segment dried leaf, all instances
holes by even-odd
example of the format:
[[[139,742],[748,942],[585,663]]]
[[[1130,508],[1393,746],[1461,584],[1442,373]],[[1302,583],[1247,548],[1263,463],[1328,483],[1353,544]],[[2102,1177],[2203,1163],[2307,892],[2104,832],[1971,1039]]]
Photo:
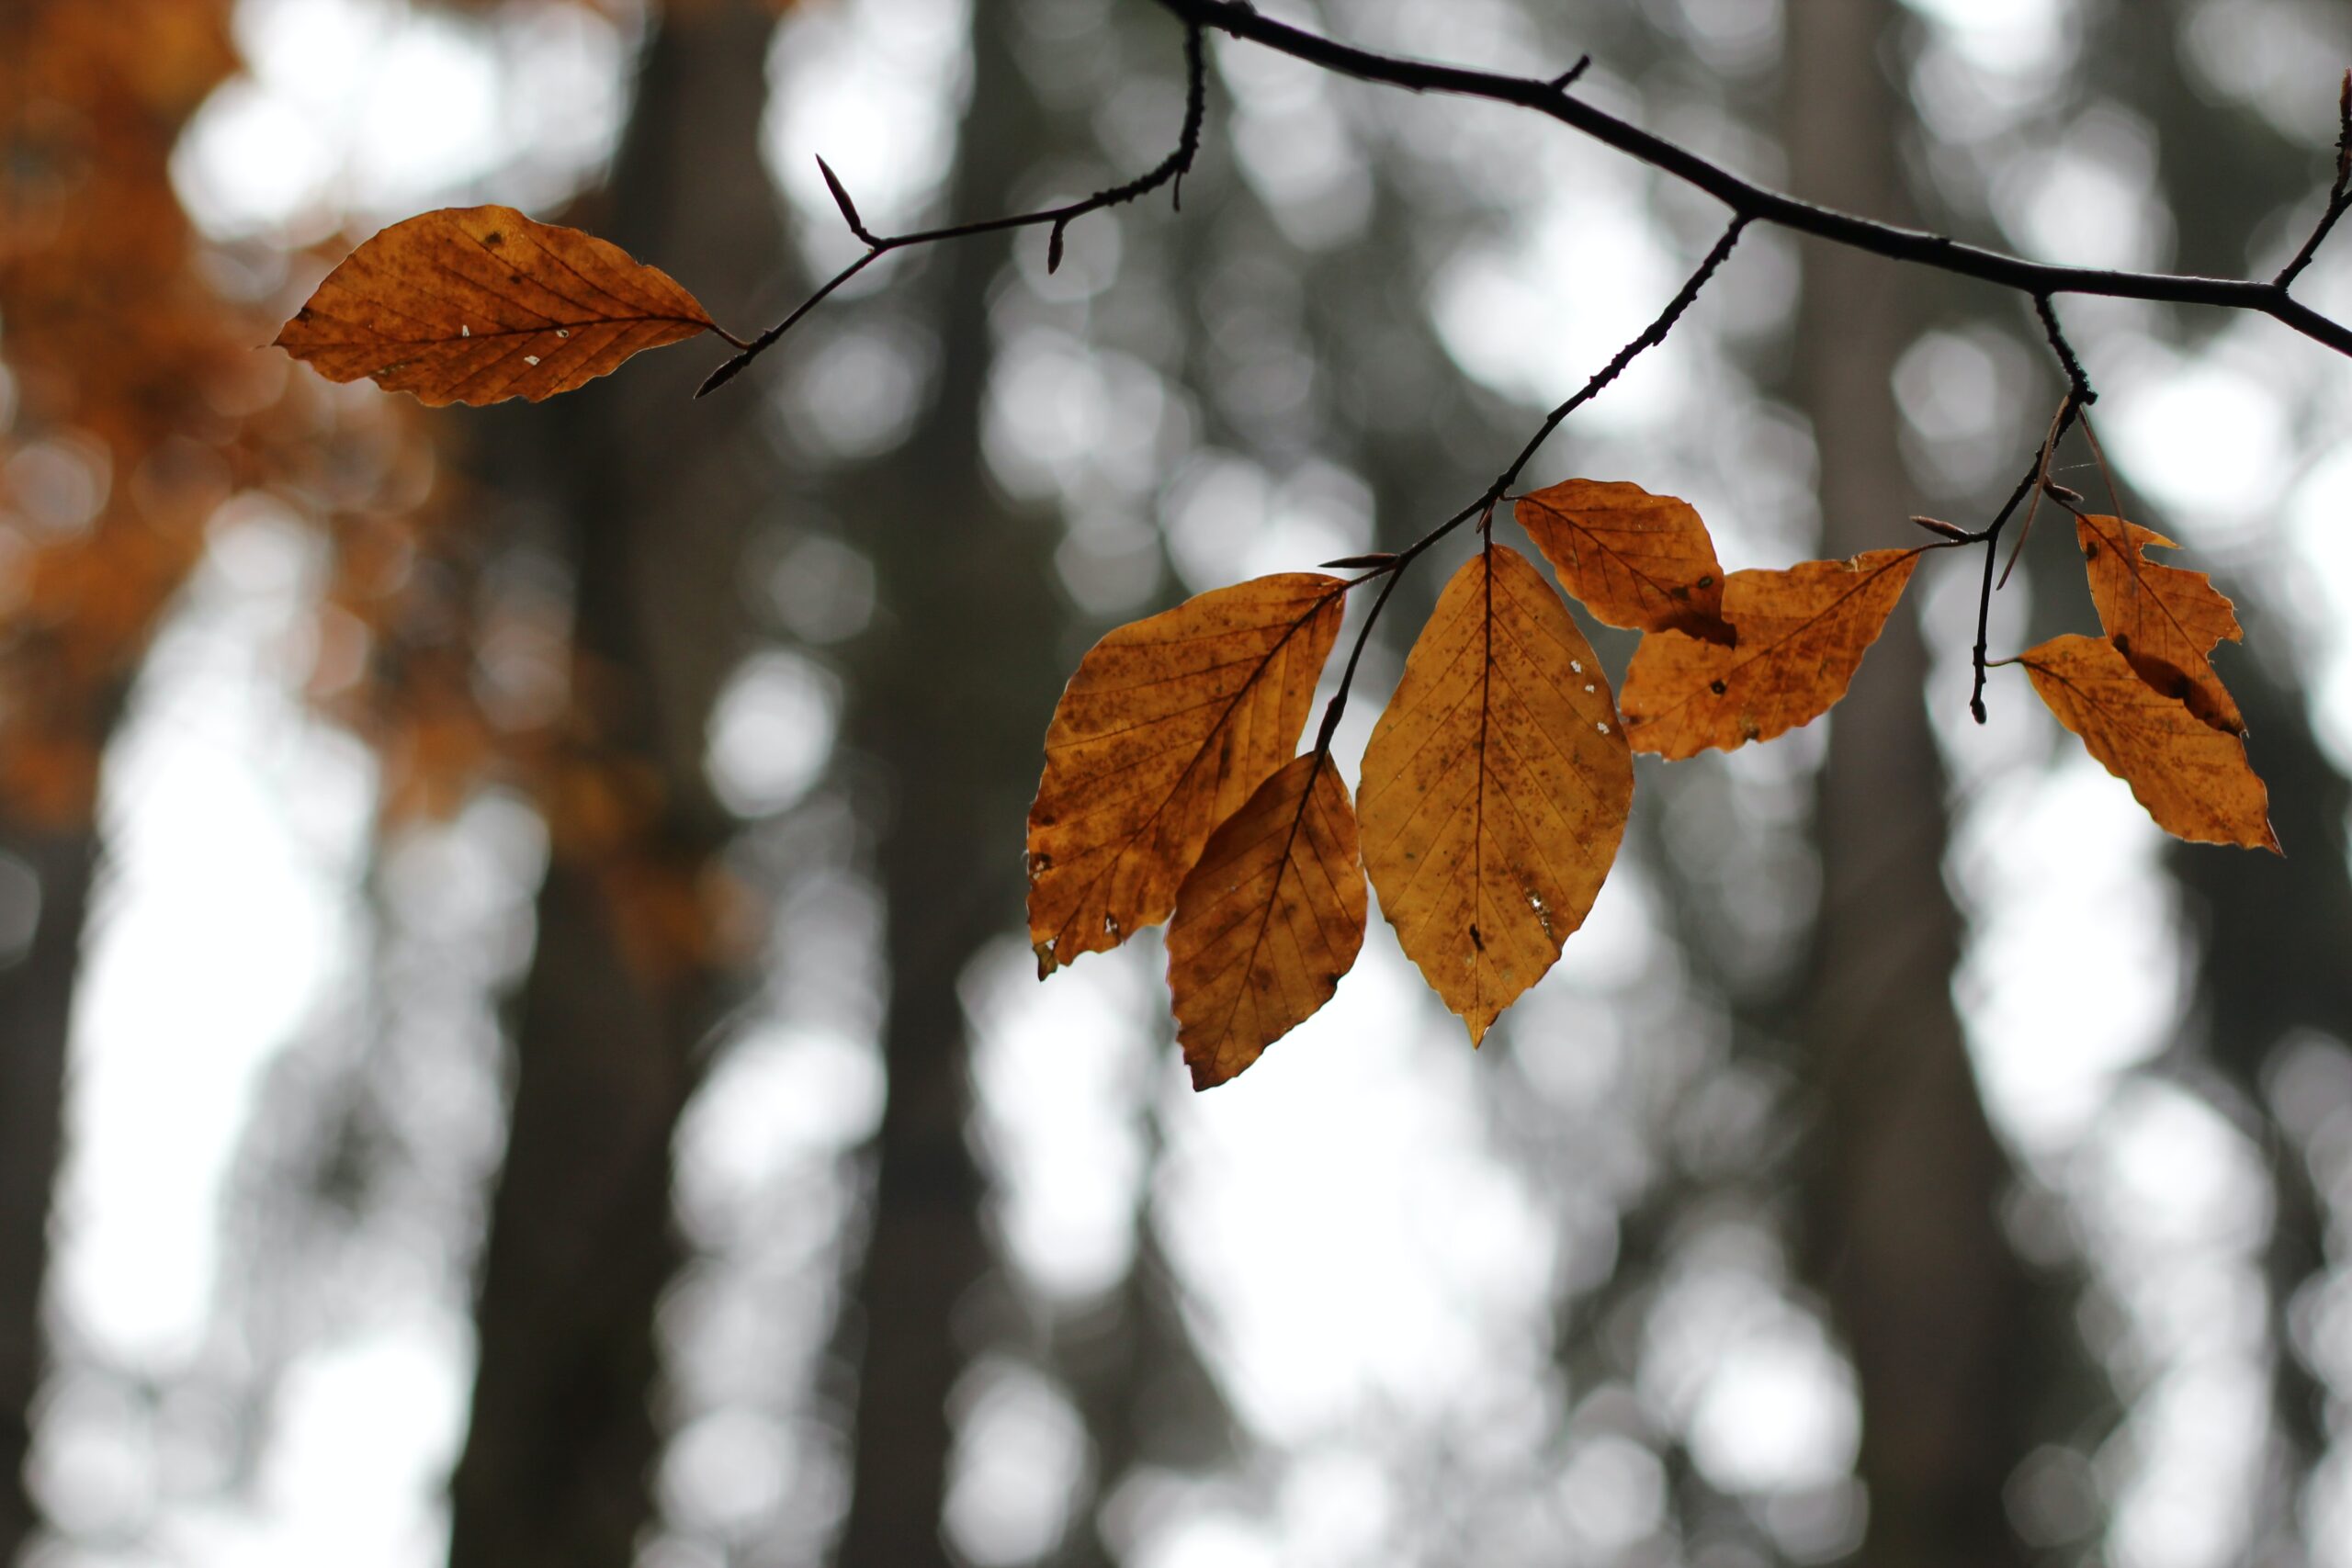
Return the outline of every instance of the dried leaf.
[[[2230,600],[2212,586],[2207,574],[2150,561],[2143,553],[2148,547],[2178,547],[2156,532],[2111,515],[2080,515],[2077,522],[2077,540],[2085,556],[2090,590],[2103,629],[2143,678],[2163,694],[2183,701],[2199,719],[2232,735],[2243,735],[2245,725],[2240,712],[2209,661],[2210,651],[2222,639],[2239,640],[2243,634]]]
[[[1498,1014],[1546,971],[1589,911],[1616,854],[1630,807],[1634,782],[1629,747],[1599,662],[1559,596],[1521,554],[1493,545],[1454,574],[1412,649],[1395,695],[1374,728],[1363,758],[1361,804],[1367,870],[1403,948],[1478,1043]]]
[[[1215,1087],[1245,1070],[1270,1044],[1321,1008],[1355,960],[1366,931],[1367,902],[1355,814],[1329,754],[1317,751],[1296,757],[1263,783],[1240,809],[1215,831],[1180,890],[1168,934],[1169,976],[1182,1050],[1196,1090]]]
[[[1723,617],[1724,575],[1710,537],[1697,512],[1679,498],[1653,495],[1634,484],[1574,479],[1521,497],[1515,514],[1566,587],[1596,617],[1611,626],[1647,630],[1676,630],[1706,641],[1731,646],[1736,634]]]
[[[1623,698],[1633,748],[1679,761],[1711,747],[1728,750],[1751,741],[1770,739],[1816,718],[1843,696],[1867,649],[1876,640],[1916,567],[1920,549],[1864,552],[1846,561],[1808,561],[1784,570],[1742,570],[1730,575],[1723,612],[1738,632],[1737,648],[1726,649],[1671,632],[1645,635],[1628,670]]]
[[[2112,774],[2123,779],[2160,828],[2182,840],[2279,850],[2267,818],[2267,789],[2250,767],[2243,739],[2204,722],[2184,703],[2151,688],[2113,644],[2101,638],[2068,634],[2019,655],[2037,693],[2058,718]]]
[[[1030,929],[1042,976],[1088,952],[1109,950],[1136,931],[1168,918],[1181,884],[1208,839],[1295,750],[1324,660],[1340,628],[1344,584],[1328,574],[1298,573],[1265,577],[1196,596],[1176,608],[1114,630],[1085,656],[1062,695],[1046,739],[1046,764],[1028,823]]]
[[[517,396],[537,401],[610,372],[636,353],[717,329],[695,297],[658,268],[638,263],[614,244],[576,231],[536,222],[509,207],[438,209],[391,226],[362,244],[328,276],[276,341],[336,382],[369,378],[390,390],[412,392],[427,405],[494,403]]]

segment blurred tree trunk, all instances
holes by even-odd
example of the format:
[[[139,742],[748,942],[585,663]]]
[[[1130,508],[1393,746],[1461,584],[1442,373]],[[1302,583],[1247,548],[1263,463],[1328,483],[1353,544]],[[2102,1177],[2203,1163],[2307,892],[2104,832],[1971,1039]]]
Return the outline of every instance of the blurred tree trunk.
[[[2004,1516],[2002,1486],[2023,1450],[2024,1368],[2034,1331],[2030,1280],[2002,1235],[1995,1211],[2011,1176],[1979,1101],[1951,989],[1962,926],[1943,878],[1946,784],[1921,692],[1928,662],[1914,609],[1894,615],[1832,719],[1817,807],[1824,877],[1807,1021],[1819,1114],[1807,1211],[1808,1272],[1826,1298],[1859,1374],[1862,1423],[1859,1472],[1868,1489],[1868,1532],[1859,1556],[1875,1568],[1982,1568],[2024,1559]],[[1854,254],[1807,243],[1795,344],[1794,391],[1816,434],[1826,555],[1903,543],[1911,491],[1902,467],[1891,374],[1914,329],[1903,303],[1912,280],[1902,269]],[[1787,7],[1784,129],[1792,186],[1803,197],[1884,219],[1907,216],[1900,152],[1908,129],[1890,74],[1894,24],[1905,14],[1893,0],[1807,0]]]
[[[989,479],[979,435],[992,353],[989,295],[1014,244],[1043,243],[1029,235],[989,236],[941,247],[929,258],[939,355],[936,380],[903,450],[873,465],[846,487],[847,508],[876,562],[879,616],[857,664],[851,739],[877,768],[887,795],[876,854],[886,913],[888,1101],[876,1141],[873,1219],[858,1299],[862,1327],[852,1503],[839,1560],[844,1568],[912,1568],[950,1562],[940,1531],[953,1436],[946,1401],[969,1348],[958,1340],[957,1306],[989,1267],[980,1178],[967,1138],[970,1090],[959,975],[985,942],[1019,926],[1023,886],[1021,826],[1041,767],[1039,747],[1060,681],[1059,634],[1065,622],[1050,558],[1058,532],[1046,519],[1019,514]],[[1037,155],[1046,125],[1013,56],[1019,20],[1011,6],[981,5],[973,16],[974,86],[947,201],[950,222],[1013,210],[1016,186]]]
[[[655,1309],[681,1258],[671,1206],[673,1135],[731,989],[728,964],[709,945],[700,903],[706,875],[733,828],[704,780],[705,723],[737,656],[741,536],[767,487],[757,425],[767,405],[750,387],[702,404],[688,397],[713,356],[686,348],[557,402],[492,424],[482,466],[515,478],[562,512],[575,573],[573,756],[548,792],[551,859],[537,902],[537,942],[514,1029],[511,1134],[491,1223],[477,1313],[480,1357],[468,1444],[453,1479],[452,1568],[626,1568],[652,1514],[649,1471],[657,1451]],[[720,320],[748,321],[790,254],[758,147],[772,8],[748,0],[674,7],[647,45],[633,114],[596,227],[640,257],[679,269]],[[571,809],[582,795],[613,808]]]
[[[18,864],[38,882],[38,905],[29,945],[0,976],[0,1564],[13,1563],[39,1520],[25,1486],[24,1467],[29,1447],[31,1410],[46,1362],[41,1309],[49,1260],[51,1194],[60,1156],[67,1050],[82,942],[98,853],[95,831],[0,831],[0,865]]]
[[[1150,1141],[1136,1219],[1136,1252],[1125,1280],[1089,1310],[1057,1325],[1052,1363],[1068,1386],[1091,1439],[1090,1463],[1072,1502],[1069,1525],[1057,1549],[1045,1560],[1050,1568],[1110,1568],[1118,1561],[1114,1542],[1104,1533],[1102,1507],[1129,1472],[1147,1466],[1165,1472],[1202,1473],[1237,1458],[1242,1442],[1238,1423],[1182,1315],[1182,1283],[1154,1232],[1152,1195],[1161,1148],[1157,1136]]]
[[[2283,1048],[2326,1039],[2340,1049],[2352,1031],[2352,879],[2347,879],[2346,824],[2352,784],[2328,758],[2312,729],[2301,692],[2255,658],[2239,658],[2227,676],[2247,722],[2249,758],[2269,787],[2271,818],[2286,855],[2236,853],[2174,841],[2165,856],[2199,944],[2194,1024],[2168,1064],[2193,1077],[2218,1070],[2233,1092],[2220,1097],[2266,1156],[2275,1203],[2261,1263],[2267,1277],[2275,1462],[2253,1509],[2254,1542],[2245,1560],[2276,1565],[2307,1562],[2320,1542],[2300,1539],[2309,1518],[2299,1495],[2330,1450],[2329,1388],[2295,1343],[2296,1296],[2329,1272],[2330,1196],[2315,1184],[2312,1161],[2330,1105],[2296,1104],[2272,1079]],[[2241,597],[2241,615],[2254,646],[2284,646],[2287,628]]]

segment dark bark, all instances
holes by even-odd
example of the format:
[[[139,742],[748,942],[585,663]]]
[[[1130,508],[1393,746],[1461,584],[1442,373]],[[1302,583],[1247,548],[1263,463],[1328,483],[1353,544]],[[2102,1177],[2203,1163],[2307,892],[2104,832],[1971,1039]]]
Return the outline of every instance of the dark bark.
[[[650,1402],[657,1377],[656,1304],[681,1256],[671,1209],[672,1139],[733,985],[716,954],[653,961],[633,934],[646,913],[612,871],[617,862],[689,882],[731,835],[702,774],[706,720],[740,648],[737,570],[745,525],[763,496],[756,394],[695,405],[687,396],[711,357],[690,347],[657,356],[556,404],[491,423],[480,466],[520,494],[555,502],[575,569],[576,735],[590,765],[655,782],[658,806],[620,844],[576,842],[558,818],[550,865],[537,900],[537,941],[515,1022],[510,1138],[492,1217],[477,1313],[480,1357],[468,1443],[453,1479],[453,1568],[626,1568],[652,1514],[648,1477],[660,1438]],[[630,126],[596,226],[639,256],[678,271],[720,320],[751,320],[788,254],[757,145],[771,9],[750,0],[675,8],[648,45]]]
[[[38,919],[27,951],[0,973],[0,1563],[13,1562],[36,1529],[40,1517],[23,1484],[33,1404],[47,1363],[41,1309],[50,1257],[51,1193],[62,1150],[62,1122],[71,1020],[98,846],[95,832],[11,830],[0,834],[0,853],[22,865],[38,882]]]
[[[852,1503],[839,1559],[844,1568],[913,1568],[949,1562],[940,1528],[953,1438],[946,1403],[968,1348],[958,1337],[958,1304],[988,1269],[981,1179],[967,1138],[969,1095],[966,1023],[956,983],[971,956],[990,939],[1018,926],[1022,903],[1020,827],[1038,774],[1038,747],[1058,684],[1057,643],[1065,615],[1053,584],[1051,525],[1013,512],[989,478],[978,438],[989,363],[989,293],[1014,243],[1043,243],[1035,235],[973,239],[933,252],[938,378],[905,447],[850,485],[847,506],[876,566],[879,621],[860,654],[851,734],[888,793],[876,865],[886,904],[888,1103],[876,1141],[873,1220],[859,1294],[861,1351]],[[1007,210],[1046,129],[1012,52],[1018,19],[1006,6],[980,6],[974,17],[974,89],[948,202],[951,223]]]
[[[1237,1421],[1183,1319],[1175,1269],[1153,1234],[1148,1175],[1136,1217],[1136,1255],[1126,1277],[1114,1292],[1055,1325],[1052,1362],[1066,1383],[1089,1434],[1091,1451],[1063,1540],[1046,1561],[1051,1568],[1111,1568],[1117,1561],[1116,1544],[1103,1531],[1101,1508],[1130,1472],[1139,1467],[1201,1472],[1234,1459],[1241,1442]],[[1155,1138],[1146,1169],[1155,1168],[1159,1150]]]
[[[1818,805],[1824,883],[1806,1021],[1819,1116],[1807,1202],[1806,1261],[1858,1371],[1863,1423],[1859,1469],[1869,1493],[1868,1533],[1860,1556],[1878,1568],[1984,1568],[2025,1557],[2004,1516],[2002,1486],[2023,1450],[2024,1348],[2032,1339],[2031,1281],[2002,1235],[1995,1210],[2011,1175],[1979,1100],[1951,987],[1963,931],[1941,872],[1947,840],[1944,777],[1922,696],[1928,658],[1912,605],[1894,615],[1833,717]],[[1793,364],[1797,401],[1812,419],[1819,452],[1825,555],[1899,543],[1912,493],[1901,468],[1891,372],[1910,334],[1904,272],[1857,254],[1808,243]],[[1903,13],[1891,0],[1810,0],[1788,7],[1784,127],[1792,181],[1803,197],[1900,220],[1907,206],[1899,156],[1906,128],[1888,72],[1893,27]]]

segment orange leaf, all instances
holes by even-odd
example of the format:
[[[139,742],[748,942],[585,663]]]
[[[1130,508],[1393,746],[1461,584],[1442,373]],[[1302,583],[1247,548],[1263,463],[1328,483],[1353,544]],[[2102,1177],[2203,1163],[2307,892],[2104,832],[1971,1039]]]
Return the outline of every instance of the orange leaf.
[[[1710,747],[1729,750],[1750,741],[1768,740],[1819,716],[1843,696],[1868,648],[1876,640],[1916,567],[1919,549],[1865,551],[1847,561],[1808,561],[1784,570],[1744,570],[1732,574],[1725,588],[1724,615],[1739,632],[1736,649],[1725,649],[1671,632],[1645,634],[1629,667],[1623,693],[1625,719],[1634,748],[1679,761]]]
[[[1598,660],[1558,595],[1521,554],[1492,545],[1461,568],[1443,591],[1363,754],[1362,810],[1367,870],[1403,948],[1477,1043],[1501,1011],[1551,966],[1590,909],[1616,854],[1633,798],[1632,754]]]
[[[1215,828],[1244,805],[1260,784],[1291,757],[1341,617],[1343,581],[1321,573],[1272,575],[1199,595],[1175,608],[1112,631],[1084,657],[1060,699],[1046,739],[1046,764],[1028,821],[1029,922],[1042,976],[1088,952],[1108,950],[1136,931],[1168,918],[1182,880]]]
[[[1295,758],[1272,776],[1213,834],[1180,890],[1168,935],[1169,976],[1182,1050],[1197,1090],[1216,1086],[1246,1069],[1270,1045],[1328,1001],[1360,951],[1367,919],[1367,897],[1359,853],[1357,821],[1342,783],[1326,753],[1316,751]]]
[[[2102,627],[2141,677],[2165,695],[2183,701],[2200,720],[2233,735],[2244,734],[2243,716],[2209,661],[2208,654],[2222,639],[2237,640],[2243,636],[2230,600],[2212,587],[2208,575],[2152,561],[2143,557],[2146,547],[2178,547],[2156,532],[2115,516],[2078,516],[2077,538],[2085,556],[2090,589]]]
[[[1595,616],[1612,626],[1674,631],[1730,647],[1736,636],[1722,615],[1724,576],[1709,535],[1694,508],[1676,497],[1652,495],[1633,483],[1575,479],[1521,497],[1515,514],[1566,587]]]
[[[2162,829],[2185,840],[2279,850],[2267,818],[2267,789],[2250,767],[2243,740],[2201,720],[2185,703],[2151,688],[2118,649],[2105,639],[2068,634],[2018,655],[2038,694],[2064,727],[2082,738],[2090,754],[2123,781]]]
[[[537,222],[508,207],[439,209],[390,226],[361,245],[331,273],[275,341],[337,382],[369,378],[390,390],[413,392],[426,405],[495,403],[518,395],[535,402],[608,373],[637,353],[717,329],[695,297],[660,269],[636,262],[616,245],[577,231]]]

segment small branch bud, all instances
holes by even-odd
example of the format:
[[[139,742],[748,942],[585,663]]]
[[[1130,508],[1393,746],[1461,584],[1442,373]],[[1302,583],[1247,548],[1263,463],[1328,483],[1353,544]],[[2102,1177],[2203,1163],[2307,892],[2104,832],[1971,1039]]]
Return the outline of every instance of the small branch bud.
[[[1324,569],[1364,569],[1384,568],[1391,565],[1398,558],[1394,552],[1371,552],[1338,558],[1318,563]]]
[[[1057,221],[1050,228],[1047,253],[1047,268],[1049,275],[1057,273],[1065,254],[1065,222]]]
[[[2070,508],[2078,507],[2085,503],[2086,498],[2082,493],[2050,478],[2045,474],[2039,479],[2041,491],[2052,499]]]
[[[847,225],[854,236],[869,244],[876,243],[875,237],[865,229],[850,196],[835,174],[821,157],[818,155],[817,160],[822,175]]]
[[[1955,542],[1963,543],[1974,542],[1976,536],[1949,522],[1924,515],[1913,515],[1909,520],[1915,525],[1928,531]]]

